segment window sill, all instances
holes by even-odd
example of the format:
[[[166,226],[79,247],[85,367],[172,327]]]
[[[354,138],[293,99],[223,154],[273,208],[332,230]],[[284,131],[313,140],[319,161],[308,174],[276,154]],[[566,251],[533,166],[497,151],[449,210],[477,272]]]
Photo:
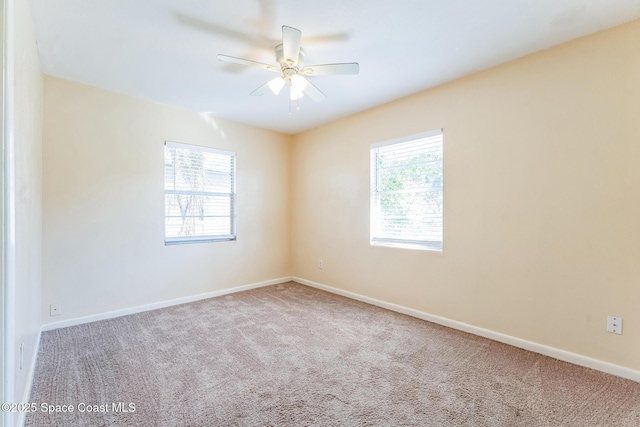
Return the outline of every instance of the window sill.
[[[419,250],[424,251],[439,253],[443,252],[442,248],[442,244],[437,245],[435,244],[429,244],[417,243],[405,242],[383,241],[371,241],[370,245],[374,247],[387,247],[399,249]]]
[[[206,243],[217,242],[236,241],[236,237],[234,236],[232,237],[222,237],[224,238],[217,237],[201,238],[173,240],[165,240],[164,244],[166,246],[183,245],[187,244]]]

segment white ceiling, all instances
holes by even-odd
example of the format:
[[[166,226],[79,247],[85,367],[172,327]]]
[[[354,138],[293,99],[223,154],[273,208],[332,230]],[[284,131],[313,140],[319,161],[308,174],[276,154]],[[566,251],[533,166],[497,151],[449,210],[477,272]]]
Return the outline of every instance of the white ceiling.
[[[640,17],[640,0],[317,0],[31,0],[41,61],[46,74],[285,133],[293,134],[575,38],[602,30]],[[219,53],[275,64],[273,48],[281,42],[281,25],[294,26],[302,31],[302,45],[308,54],[304,65],[341,62],[360,62],[360,74],[356,76],[319,76],[310,78],[328,97],[318,104],[305,96],[301,101],[301,110],[289,115],[288,100],[284,90],[278,97],[269,92],[259,98],[248,94],[275,75],[266,70],[221,62],[215,56]]]

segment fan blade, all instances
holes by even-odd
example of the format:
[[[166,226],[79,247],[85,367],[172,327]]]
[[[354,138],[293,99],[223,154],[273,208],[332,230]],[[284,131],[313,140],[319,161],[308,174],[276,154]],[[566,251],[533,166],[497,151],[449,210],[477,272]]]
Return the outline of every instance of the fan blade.
[[[267,92],[269,89],[269,82],[267,82],[249,94],[255,96],[260,96]]]
[[[284,58],[289,65],[293,66],[297,65],[300,51],[301,37],[301,31],[295,28],[290,27],[286,26],[282,26],[283,44],[283,54]]]
[[[281,72],[279,68],[275,66],[255,61],[239,58],[226,55],[218,54],[217,59],[224,62],[234,63],[238,64],[258,67],[266,69],[270,71]]]
[[[307,84],[303,91],[306,94],[315,101],[318,102],[324,100],[326,97],[320,90],[307,79],[305,78]]]
[[[324,64],[308,66],[302,69],[301,72],[302,74],[310,76],[327,75],[352,75],[359,74],[359,63],[339,63],[337,64]]]

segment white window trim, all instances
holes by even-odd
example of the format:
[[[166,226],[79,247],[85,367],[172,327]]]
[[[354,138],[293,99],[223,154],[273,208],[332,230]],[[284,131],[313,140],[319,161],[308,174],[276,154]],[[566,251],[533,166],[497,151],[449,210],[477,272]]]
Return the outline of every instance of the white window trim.
[[[443,128],[439,128],[441,129],[437,129],[415,134],[394,139],[371,144],[370,149],[378,148],[391,145],[427,138],[443,134]]]
[[[373,197],[372,190],[370,190],[370,246],[387,247],[418,250],[422,250],[439,253],[443,253],[444,239],[444,214],[443,217],[443,227],[442,231],[443,235],[442,241],[415,240],[407,239],[399,239],[379,237],[375,237],[377,221],[376,215],[378,215],[377,210],[373,209]],[[444,128],[437,129],[376,143],[370,145],[369,155],[371,156],[371,151],[374,149],[441,135],[444,133]],[[377,183],[370,182],[370,188],[377,187]],[[374,170],[370,169],[370,180],[373,175]],[[444,193],[444,182],[443,184],[443,195]]]
[[[165,246],[200,243],[233,241],[237,240],[236,225],[236,208],[237,204],[236,175],[236,169],[237,157],[235,152],[208,147],[171,141],[165,141],[164,146],[169,148],[186,149],[194,151],[202,151],[230,156],[233,157],[231,174],[232,176],[231,201],[231,213],[230,217],[231,225],[230,230],[232,234],[224,235],[194,236],[166,237],[166,227],[164,241]],[[168,194],[166,189],[163,192],[164,195]],[[213,192],[207,192],[207,194],[217,194]],[[229,193],[223,193],[226,195]]]
[[[187,149],[195,151],[201,151],[232,156],[235,158],[236,154],[235,152],[218,149],[210,147],[184,143],[169,141],[165,141],[165,146],[170,148]],[[235,169],[233,172],[235,173]],[[235,161],[234,166],[235,168]]]

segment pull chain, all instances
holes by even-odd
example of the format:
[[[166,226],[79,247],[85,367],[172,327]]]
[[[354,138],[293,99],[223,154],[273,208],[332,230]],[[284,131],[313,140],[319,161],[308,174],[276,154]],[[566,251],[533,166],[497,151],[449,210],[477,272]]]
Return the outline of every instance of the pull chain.
[[[292,115],[292,101],[293,85],[291,81],[289,81],[289,115]],[[296,111],[300,111],[300,100],[301,96],[296,97]]]
[[[290,91],[289,96],[289,115],[293,114],[292,113],[292,104],[291,100],[292,96],[292,85],[293,87],[291,80],[289,80],[289,87]]]

